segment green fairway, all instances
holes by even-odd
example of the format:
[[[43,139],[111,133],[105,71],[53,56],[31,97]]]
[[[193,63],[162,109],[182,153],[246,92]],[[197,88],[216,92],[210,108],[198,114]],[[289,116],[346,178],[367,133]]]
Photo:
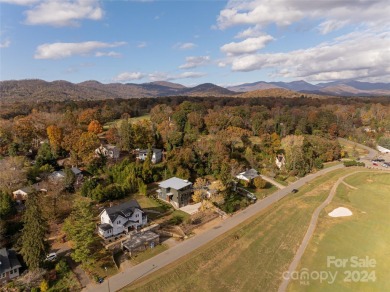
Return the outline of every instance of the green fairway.
[[[329,282],[311,279],[307,282],[298,280],[291,281],[287,291],[390,291],[390,283],[389,279],[390,269],[390,173],[369,173],[365,172],[352,175],[344,180],[349,186],[340,183],[333,201],[321,213],[316,230],[296,271],[308,269],[309,274],[316,276],[316,272],[332,273],[336,277],[333,284],[329,277]],[[353,212],[353,216],[334,218],[326,215],[337,207],[346,207]],[[354,267],[354,260],[368,259],[365,263],[372,264],[368,267]],[[326,261],[332,259],[346,259],[345,263],[337,267],[332,263]]]
[[[181,259],[124,289],[124,291],[256,291],[276,291],[281,283],[282,275],[292,260],[307,229],[312,214],[317,206],[321,204],[328,195],[330,189],[340,176],[351,172],[357,169],[342,169],[330,173],[302,187],[298,193],[286,197],[232,230],[222,235],[212,242]]]

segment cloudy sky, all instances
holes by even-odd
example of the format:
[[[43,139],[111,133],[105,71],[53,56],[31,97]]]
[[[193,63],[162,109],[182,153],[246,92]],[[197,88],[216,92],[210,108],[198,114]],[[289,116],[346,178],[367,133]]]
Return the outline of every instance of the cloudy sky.
[[[282,81],[305,80],[312,83],[345,79],[352,79],[375,82],[390,82],[390,0],[233,0],[227,1],[205,0],[178,0],[174,1],[146,0],[0,0],[0,55],[0,80],[35,78],[47,80],[67,80],[73,82],[96,80],[104,83],[117,82],[133,82],[137,83],[164,80],[190,85],[210,82],[225,86],[258,81]]]

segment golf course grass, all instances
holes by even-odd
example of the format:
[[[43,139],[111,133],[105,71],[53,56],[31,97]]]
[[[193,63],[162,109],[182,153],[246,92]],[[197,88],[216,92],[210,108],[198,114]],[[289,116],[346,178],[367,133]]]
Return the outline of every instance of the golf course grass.
[[[312,214],[317,206],[321,204],[328,195],[331,188],[340,176],[356,171],[356,168],[335,170],[307,184],[300,189],[298,193],[289,195],[230,231],[222,235],[210,243],[164,268],[126,287],[123,291],[277,291],[281,281],[283,272],[287,270],[305,234]]]
[[[348,177],[344,180],[348,185],[340,184],[332,202],[321,212],[317,227],[296,271],[300,272],[304,268],[310,273],[309,281],[291,280],[288,291],[390,291],[390,173],[376,173],[362,172]],[[338,207],[345,207],[352,211],[353,215],[349,217],[330,218],[327,214]],[[329,273],[326,281],[315,280],[317,272],[321,272],[332,273],[335,279],[333,284]],[[339,260],[340,266],[336,267],[334,261],[328,263],[327,259],[346,259],[344,265]],[[363,267],[354,267],[355,259],[362,260]]]

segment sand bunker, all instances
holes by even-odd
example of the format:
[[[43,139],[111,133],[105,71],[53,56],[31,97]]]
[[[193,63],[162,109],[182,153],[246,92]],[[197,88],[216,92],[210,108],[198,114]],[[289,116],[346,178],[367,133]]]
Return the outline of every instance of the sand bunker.
[[[342,207],[340,207],[335,209],[331,212],[327,214],[331,217],[342,217],[351,216],[353,214],[348,208]]]

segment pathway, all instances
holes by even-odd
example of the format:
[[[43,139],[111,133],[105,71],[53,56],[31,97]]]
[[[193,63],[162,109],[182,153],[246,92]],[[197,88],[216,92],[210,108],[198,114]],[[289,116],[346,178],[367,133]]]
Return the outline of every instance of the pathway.
[[[282,189],[286,188],[285,187],[285,186],[279,183],[273,179],[269,177],[262,175],[260,175],[261,178],[277,187],[277,188]]]
[[[331,202],[335,194],[340,183],[343,183],[353,188],[354,189],[358,189],[345,183],[344,180],[346,178],[357,173],[365,172],[367,171],[355,171],[344,176],[338,179],[334,186],[332,188],[328,196],[324,202],[315,210],[311,218],[310,224],[299,248],[295,255],[295,256],[288,269],[288,275],[295,271],[297,267],[314,232],[317,224],[319,215],[322,210]],[[290,281],[290,279],[288,278],[284,278],[278,290],[280,292],[285,292]]]

